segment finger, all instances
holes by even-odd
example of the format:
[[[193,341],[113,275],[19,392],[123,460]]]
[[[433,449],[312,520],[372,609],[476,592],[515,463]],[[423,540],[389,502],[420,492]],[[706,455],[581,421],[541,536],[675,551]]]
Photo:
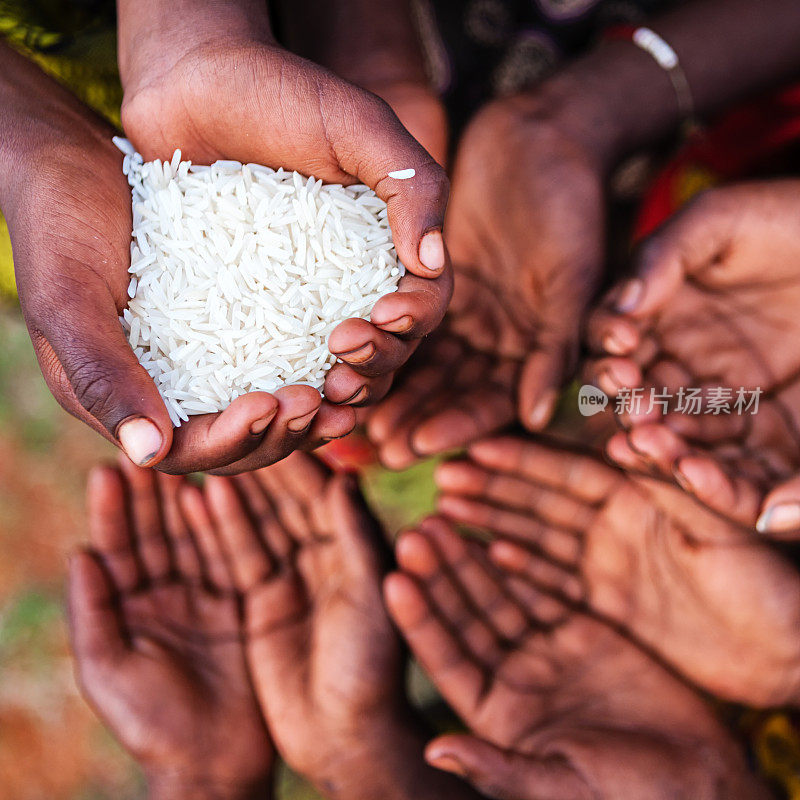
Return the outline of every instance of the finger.
[[[757,530],[766,535],[780,539],[794,540],[800,538],[800,477],[793,477],[769,493],[764,500],[761,513],[757,523]]]
[[[636,350],[641,341],[640,324],[637,320],[630,319],[603,304],[589,315],[586,328],[586,342],[592,353],[602,353],[614,356],[629,356]]]
[[[467,543],[447,525],[429,522],[424,530],[435,543],[439,553],[455,581],[470,603],[494,630],[497,635],[511,641],[516,641],[528,625],[526,616],[504,590],[495,570],[489,565],[484,554],[475,543]]]
[[[354,408],[347,406],[335,406],[327,402],[323,401],[318,410],[313,416],[310,425],[304,430],[297,433],[285,429],[283,435],[277,427],[274,437],[270,437],[255,451],[243,459],[210,472],[216,475],[237,475],[250,471],[257,471],[270,464],[277,463],[294,452],[312,450],[329,442],[347,435],[354,429],[356,422],[356,414]]]
[[[645,459],[650,468],[666,479],[671,481],[674,476],[674,467],[678,459],[689,454],[689,447],[685,440],[676,434],[665,425],[656,423],[643,425],[630,431],[627,436],[630,448]]]
[[[323,402],[320,393],[311,387],[303,385],[292,385],[277,390],[274,396],[278,403],[277,413],[263,433],[259,435],[257,445],[250,450],[246,456],[237,460],[226,460],[223,465],[205,470],[218,475],[232,475],[261,468],[279,461],[299,448],[305,446],[313,424]]]
[[[439,325],[443,319],[453,292],[453,277],[452,270],[448,269],[434,279],[421,278],[416,275],[408,273],[401,278],[396,292],[385,295],[378,300],[372,310],[370,317],[371,323],[384,331],[404,336],[409,339],[419,339],[433,332]]]
[[[238,397],[221,413],[194,416],[175,430],[172,449],[159,465],[160,470],[176,474],[184,474],[196,471],[206,471],[225,465],[242,458],[260,446],[278,414],[286,409],[280,409],[280,391],[273,395],[262,392],[255,392]]]
[[[518,410],[519,418],[525,427],[533,431],[542,431],[550,421],[556,409],[562,383],[565,378],[567,345],[535,351],[525,360],[519,382],[518,397]]]
[[[107,288],[83,283],[68,303],[36,299],[32,302],[21,292],[26,318],[43,372],[56,397],[66,410],[102,431],[125,451],[135,464],[152,467],[163,459],[172,446],[173,427],[166,408],[152,379],[138,362],[119,322],[119,310]],[[39,305],[44,305],[43,314],[38,311]]]
[[[325,381],[324,390],[326,398],[331,402],[337,404],[345,404],[357,407],[377,403],[387,394],[392,382],[393,374],[383,375],[375,377],[367,377],[358,373],[354,368],[347,364],[337,363],[329,370]]]
[[[515,401],[510,387],[494,382],[488,382],[463,391],[456,390],[446,403],[442,402],[438,408],[418,419],[411,433],[411,445],[414,452],[421,456],[435,455],[470,443],[484,436],[489,435],[510,424],[515,418]]]
[[[425,758],[428,763],[437,768],[454,773],[466,779],[485,796],[502,800],[513,798],[528,798],[538,800],[589,800],[597,795],[564,758],[557,755],[541,758],[533,757],[498,748],[486,741],[472,736],[450,734],[436,738],[426,746]]]
[[[565,446],[561,448],[519,437],[505,436],[479,441],[469,447],[469,455],[472,460],[486,469],[513,474],[528,481],[567,493],[588,504],[596,504],[603,501],[619,481],[619,473],[593,456],[577,453]]]
[[[449,182],[444,171],[405,129],[387,104],[373,95],[362,93],[363,109],[357,126],[348,121],[352,117],[340,113],[340,108],[330,115],[333,125],[329,127],[330,139],[343,169],[374,189],[377,195],[387,203],[388,218],[399,259],[410,272],[425,278],[435,277],[450,267],[441,232],[449,193]],[[413,176],[403,179],[389,175],[399,170],[413,170]],[[353,98],[349,96],[341,99],[352,106]]]
[[[368,508],[354,476],[341,473],[332,477],[327,486],[325,501],[332,519],[331,528],[340,552],[342,567],[342,573],[355,583],[366,584],[374,582],[377,575],[381,575],[388,563],[386,539],[380,524]]]
[[[157,478],[162,505],[165,533],[168,544],[172,552],[179,575],[191,582],[200,582],[202,575],[200,557],[193,539],[180,507],[179,495],[185,483],[185,478],[158,473]]]
[[[397,559],[401,567],[419,581],[420,588],[424,591],[435,613],[457,635],[463,647],[473,660],[492,666],[498,664],[502,656],[499,638],[466,595],[447,563],[446,556],[439,550],[438,543],[433,541],[429,524],[426,530],[410,531],[401,538],[396,547]],[[439,519],[438,525],[445,524]]]
[[[434,395],[449,380],[452,365],[463,355],[463,348],[459,341],[452,337],[435,337],[430,344],[423,345],[415,354],[407,370],[401,376],[390,395],[373,410],[367,424],[367,435],[374,444],[380,445],[393,436],[404,420],[412,417],[419,407],[420,401]]]
[[[495,522],[508,512],[522,512],[551,526],[583,533],[592,523],[596,513],[595,509],[562,493],[511,476],[487,472],[466,462],[458,462],[441,466],[437,471],[437,485],[447,493],[440,497],[440,511],[467,522],[471,513],[477,514],[472,524],[496,531]]]
[[[580,602],[584,595],[582,583],[575,574],[535,554],[529,550],[509,541],[502,540],[490,543],[489,552],[490,559],[501,568],[520,575],[537,587],[547,592],[553,592],[574,602]]]
[[[119,471],[110,467],[98,467],[90,473],[87,489],[87,500],[90,542],[102,560],[118,592],[129,592],[142,584],[144,579],[138,554],[133,544],[124,485]]]
[[[444,494],[437,499],[437,512],[455,522],[488,530],[496,535],[538,548],[547,558],[555,560],[564,565],[573,567],[577,564],[582,548],[581,537],[571,532],[547,524],[526,513],[494,507],[484,502],[467,500],[462,497]]]
[[[222,553],[212,519],[201,489],[191,484],[186,484],[179,493],[179,501],[182,512],[194,539],[201,562],[204,583],[214,591],[225,592],[232,590],[234,584],[231,573]]]
[[[384,580],[384,595],[387,609],[415,655],[447,701],[460,716],[468,718],[479,701],[484,681],[483,672],[477,664],[467,658],[456,637],[437,617],[424,593],[410,576],[402,573],[393,573]]]
[[[617,310],[637,318],[652,314],[665,308],[674,297],[685,276],[695,273],[725,251],[731,239],[731,217],[718,205],[717,196],[713,191],[698,196],[672,217],[670,221],[643,243],[634,257],[634,277],[621,288],[616,303]]]
[[[592,363],[592,380],[595,385],[611,397],[619,396],[621,389],[641,387],[643,384],[643,375],[640,367],[633,359],[617,356],[598,359]]]
[[[217,533],[220,546],[230,567],[235,587],[243,594],[266,579],[273,568],[265,548],[259,537],[254,524],[236,489],[234,482],[228,478],[209,476],[206,481],[204,492],[214,529]]]
[[[313,450],[335,440],[343,438],[353,431],[357,422],[357,417],[355,409],[349,406],[337,406],[323,401],[317,414],[313,420],[302,447],[304,451]]]
[[[678,459],[673,468],[673,473],[681,488],[693,494],[699,501],[727,518],[751,527],[755,526],[762,493],[748,481],[739,475],[729,476],[715,460],[707,456],[699,454],[691,454]]]
[[[155,471],[138,467],[123,455],[119,458],[121,472],[127,485],[133,537],[146,578],[149,582],[160,582],[172,573],[172,560],[165,534]]]
[[[111,581],[96,554],[91,551],[80,551],[71,557],[69,564],[68,602],[70,635],[80,681],[87,694],[91,695],[96,689],[95,683],[104,670],[111,668],[125,655],[127,648],[123,627],[114,598],[114,591]]]
[[[516,600],[520,607],[536,625],[550,628],[563,622],[573,612],[566,604],[553,595],[542,591],[534,586],[523,577],[503,571],[505,585],[508,591]],[[520,664],[523,670],[529,668]]]
[[[349,319],[342,323],[331,333],[328,343],[330,351],[353,369],[358,374],[369,377],[373,377],[395,371],[406,362],[418,343],[410,341],[405,341],[392,334],[381,331],[364,319]]]
[[[248,509],[250,516],[256,523],[260,539],[265,545],[270,558],[275,563],[283,564],[294,550],[294,544],[283,528],[277,517],[277,513],[269,496],[255,477],[256,473],[245,473],[234,478]]]

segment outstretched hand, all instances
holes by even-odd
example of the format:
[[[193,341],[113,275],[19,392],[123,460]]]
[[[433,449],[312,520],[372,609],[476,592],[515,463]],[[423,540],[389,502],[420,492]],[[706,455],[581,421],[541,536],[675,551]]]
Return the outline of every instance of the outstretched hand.
[[[671,397],[666,413],[659,403],[624,409],[627,422],[632,425],[659,422],[681,436],[690,448],[715,456],[764,492],[798,472],[800,435],[800,349],[796,346],[800,297],[800,244],[797,221],[800,210],[797,181],[770,181],[722,188],[700,195],[643,244],[634,262],[634,278],[613,289],[589,322],[589,343],[597,357],[588,367],[588,375],[606,392],[616,396],[623,387],[650,389]],[[689,390],[696,390],[696,400],[689,400]],[[759,393],[757,408],[753,403],[753,392]],[[738,408],[739,389],[745,390]]]
[[[297,452],[277,465],[232,479],[210,477],[204,490],[210,515],[205,525],[214,529],[245,608],[247,658],[260,704],[278,749],[286,762],[328,796],[347,798],[410,798],[473,797],[472,791],[426,767],[422,757],[424,736],[405,699],[400,644],[382,604],[380,581],[385,566],[383,532],[366,507],[352,476],[332,473],[315,458]]]
[[[145,158],[169,158],[176,147],[197,164],[223,158],[287,168],[333,183],[366,183],[387,203],[389,222],[398,256],[408,271],[396,292],[380,299],[373,309],[370,321],[346,320],[330,335],[329,349],[343,360],[327,376],[324,395],[334,403],[364,404],[377,401],[389,388],[392,373],[409,358],[420,338],[431,332],[443,317],[452,289],[452,274],[441,234],[450,185],[443,169],[405,129],[386,102],[313,63],[280,48],[271,35],[264,4],[240,3],[250,9],[248,13],[218,4],[200,14],[193,8],[182,18],[171,3],[166,11],[162,0],[148,0],[155,8],[153,16],[142,15],[139,2],[121,10],[121,70],[125,94],[122,111],[124,129]],[[415,173],[409,180],[395,179],[388,173],[409,168]],[[251,458],[244,469],[262,466],[271,460]]]
[[[91,475],[89,488],[90,548],[74,556],[70,564],[69,617],[78,678],[85,697],[144,770],[152,798],[219,798],[241,800],[269,796],[274,753],[247,672],[237,600],[224,572],[215,568],[215,544],[203,530],[185,523],[178,494],[185,490],[184,480],[139,469],[125,459],[119,469],[99,468]]]
[[[664,428],[639,427],[612,440],[615,458],[627,468],[623,473],[592,455],[553,444],[512,437],[484,440],[469,448],[469,457],[440,465],[435,478],[441,493],[437,509],[453,521],[487,530],[499,539],[489,550],[503,568],[525,574],[571,602],[583,602],[595,613],[614,622],[696,684],[721,697],[757,707],[794,703],[800,698],[800,578],[794,565],[754,531],[756,506],[749,505],[744,485],[731,486],[727,510],[739,516],[735,522],[726,519],[680,488],[649,476],[658,466]],[[689,472],[695,465],[694,456],[679,462]]]
[[[426,760],[441,769],[467,777],[485,796],[523,800],[666,800],[672,798],[767,797],[747,768],[742,753],[698,696],[614,630],[576,610],[517,574],[504,572],[489,562],[481,544],[465,541],[442,519],[429,518],[416,530],[403,535],[397,547],[401,571],[386,578],[386,601],[403,635],[441,692],[470,729],[472,734],[440,736],[426,747]]]

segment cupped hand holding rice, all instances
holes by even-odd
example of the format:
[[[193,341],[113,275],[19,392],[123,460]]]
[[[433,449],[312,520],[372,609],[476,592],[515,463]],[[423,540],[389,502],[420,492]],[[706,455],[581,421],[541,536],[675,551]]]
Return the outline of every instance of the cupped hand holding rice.
[[[132,188],[133,210],[129,303],[121,320],[135,355],[154,380],[176,427],[191,416],[222,411],[239,396],[253,391],[273,392],[286,385],[302,383],[323,391],[326,374],[337,359],[328,349],[328,338],[339,323],[351,318],[367,319],[377,299],[396,290],[404,269],[398,260],[388,223],[386,204],[367,187],[330,184],[292,172],[220,160],[209,166],[196,166],[174,154],[171,162],[145,162],[125,139],[114,140],[125,154],[123,168]],[[397,181],[414,175],[397,172]]]

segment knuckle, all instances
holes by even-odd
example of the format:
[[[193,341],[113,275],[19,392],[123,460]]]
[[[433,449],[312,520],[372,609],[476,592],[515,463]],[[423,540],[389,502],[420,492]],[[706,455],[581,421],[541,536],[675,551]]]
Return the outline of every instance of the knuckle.
[[[80,361],[67,370],[67,377],[78,401],[85,410],[96,419],[114,421],[119,414],[119,404],[115,396],[115,382],[108,370],[98,363],[91,361]]]

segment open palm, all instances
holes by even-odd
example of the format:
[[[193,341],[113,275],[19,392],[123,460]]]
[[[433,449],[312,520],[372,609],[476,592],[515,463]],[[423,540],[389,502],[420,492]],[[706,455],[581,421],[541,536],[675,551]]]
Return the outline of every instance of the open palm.
[[[535,576],[536,580],[574,602],[584,601],[592,611],[616,623],[698,685],[724,697],[760,706],[798,701],[800,686],[797,665],[800,654],[800,577],[792,563],[745,526],[728,521],[706,509],[690,495],[662,481],[614,470],[593,456],[525,439],[512,437],[481,441],[470,448],[469,459],[441,465],[437,474],[440,511],[455,521],[487,529],[503,540],[490,549],[504,567]]]
[[[444,521],[430,517],[415,531],[405,534],[397,547],[401,570],[386,581],[387,602],[405,638],[441,692],[470,729],[472,735],[446,735],[430,743],[425,754],[431,763],[466,776],[489,797],[534,800],[656,800],[679,797],[715,800],[731,796],[754,798],[764,796],[754,779],[747,774],[741,752],[697,696],[617,632],[544,593],[539,586],[493,567],[480,544],[466,542]]]
[[[196,792],[205,784],[234,796],[250,797],[266,790],[273,759],[272,748],[247,674],[237,599],[230,585],[208,566],[215,556],[202,530],[189,530],[178,507],[182,480],[142,470],[127,462],[118,470],[103,468],[93,474],[90,489],[91,549],[75,556],[71,566],[70,617],[78,673],[84,694],[126,748],[142,764],[154,794],[176,792],[194,784]]]

